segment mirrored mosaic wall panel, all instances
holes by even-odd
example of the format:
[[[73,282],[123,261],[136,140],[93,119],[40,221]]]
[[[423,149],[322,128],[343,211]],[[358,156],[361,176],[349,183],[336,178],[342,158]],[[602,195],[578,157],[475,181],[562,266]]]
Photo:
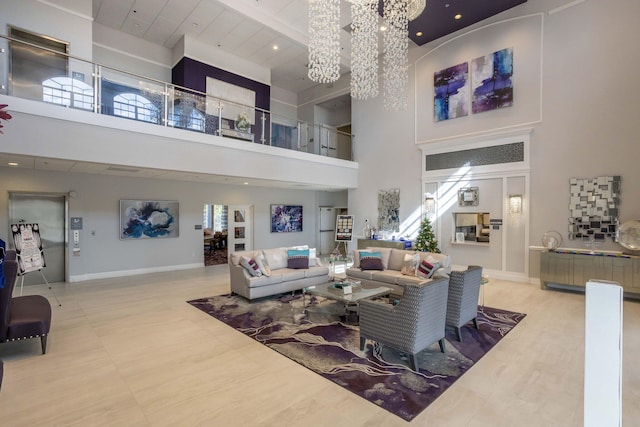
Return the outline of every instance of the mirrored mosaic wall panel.
[[[607,236],[615,238],[618,225],[619,198],[621,181],[619,176],[608,176],[589,179],[570,178],[570,202],[569,207],[571,214],[569,222],[568,238],[602,241]]]
[[[398,232],[400,223],[399,219],[400,193],[400,189],[392,189],[387,191],[383,190],[379,190],[378,195],[378,230],[392,231]]]

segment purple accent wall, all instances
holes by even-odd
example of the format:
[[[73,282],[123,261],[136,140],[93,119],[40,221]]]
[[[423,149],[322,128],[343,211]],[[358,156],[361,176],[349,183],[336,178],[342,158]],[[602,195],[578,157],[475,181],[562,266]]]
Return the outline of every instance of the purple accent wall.
[[[187,57],[183,57],[172,69],[172,83],[176,85],[206,93],[206,77],[210,77],[254,91],[256,94],[256,107],[266,110],[270,110],[270,86],[235,74],[225,70],[197,61]],[[260,142],[261,128],[261,121],[258,113],[256,112],[255,123],[252,127],[252,131],[255,135],[255,142]],[[265,144],[270,144],[270,117],[267,116],[265,136],[266,139]]]
[[[206,77],[210,77],[251,90],[255,91],[256,95],[256,107],[268,110],[270,109],[270,86],[235,74],[201,62],[185,57],[184,56],[172,70],[172,83],[174,84],[206,93]]]

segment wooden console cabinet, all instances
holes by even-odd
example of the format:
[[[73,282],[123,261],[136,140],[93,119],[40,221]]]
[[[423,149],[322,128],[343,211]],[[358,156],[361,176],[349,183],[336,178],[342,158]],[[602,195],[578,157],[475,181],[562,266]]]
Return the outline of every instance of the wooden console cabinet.
[[[540,279],[542,288],[547,289],[549,284],[569,285],[584,288],[587,281],[592,279],[612,281],[620,283],[626,293],[636,294],[640,298],[640,257],[627,255],[619,256],[612,256],[599,254],[564,252],[542,252],[540,259]]]

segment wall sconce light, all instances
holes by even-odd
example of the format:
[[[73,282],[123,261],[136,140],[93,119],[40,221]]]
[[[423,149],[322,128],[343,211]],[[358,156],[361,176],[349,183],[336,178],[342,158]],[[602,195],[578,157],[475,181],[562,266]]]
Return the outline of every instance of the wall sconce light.
[[[512,215],[520,215],[522,212],[522,195],[510,195],[509,198],[509,213]]]
[[[427,193],[425,195],[424,205],[425,213],[428,214],[435,214],[436,212],[436,200],[431,194]]]

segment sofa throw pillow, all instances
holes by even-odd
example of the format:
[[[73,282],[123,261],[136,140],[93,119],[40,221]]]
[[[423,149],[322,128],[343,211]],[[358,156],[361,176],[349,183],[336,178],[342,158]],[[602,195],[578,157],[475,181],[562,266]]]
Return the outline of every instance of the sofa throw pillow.
[[[317,266],[318,264],[317,253],[316,248],[309,248],[309,267]]]
[[[287,249],[283,247],[279,247],[277,248],[267,249],[263,249],[263,253],[272,271],[275,270],[287,267]]]
[[[258,253],[254,258],[254,260],[262,274],[265,276],[270,277],[271,275],[271,270],[269,265],[266,259],[262,253]]]
[[[380,252],[376,252],[360,251],[359,253],[360,265],[361,271],[370,270],[385,270],[382,262],[382,255]]]
[[[413,254],[405,254],[403,262],[401,269],[401,274],[411,276],[416,276],[417,267],[420,262],[420,256],[417,252]]]
[[[248,271],[251,276],[256,277],[262,276],[262,273],[256,262],[252,259],[246,256],[242,256],[240,260],[240,265]]]
[[[309,249],[304,249],[302,250],[287,250],[288,256],[287,267],[291,269],[309,269]]]
[[[416,276],[426,279],[432,278],[435,272],[440,268],[440,264],[432,257],[426,257],[418,266],[416,272]]]

